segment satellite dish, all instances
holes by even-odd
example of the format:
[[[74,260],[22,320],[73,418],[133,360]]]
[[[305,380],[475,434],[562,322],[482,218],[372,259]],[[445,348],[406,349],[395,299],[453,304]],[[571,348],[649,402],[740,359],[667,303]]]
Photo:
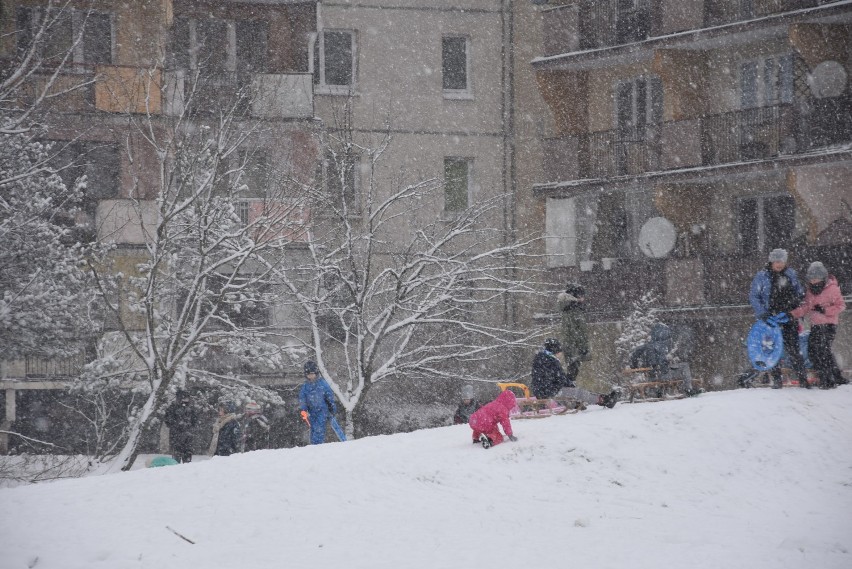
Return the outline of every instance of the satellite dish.
[[[643,254],[652,258],[662,258],[669,254],[676,244],[677,234],[674,225],[667,219],[663,217],[655,217],[650,219],[644,224],[640,230],[638,240],[639,247]]]
[[[823,61],[815,67],[808,77],[808,83],[811,90],[815,97],[820,98],[826,98],[837,97],[843,94],[846,88],[847,82],[847,74],[842,64],[835,61]]]

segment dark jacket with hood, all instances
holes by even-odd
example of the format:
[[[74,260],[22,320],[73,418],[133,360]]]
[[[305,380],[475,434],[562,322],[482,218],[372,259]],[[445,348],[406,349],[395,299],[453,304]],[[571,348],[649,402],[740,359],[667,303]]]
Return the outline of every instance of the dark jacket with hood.
[[[532,377],[530,386],[531,394],[538,398],[548,398],[552,397],[563,387],[573,387],[573,385],[569,380],[562,368],[561,363],[557,357],[552,353],[546,350],[541,350],[534,358],[532,365]]]
[[[557,297],[557,307],[561,316],[560,333],[559,337],[565,358],[569,364],[571,360],[580,359],[588,359],[589,347],[587,325],[583,311],[583,302],[568,292],[561,292]]]
[[[651,331],[651,338],[649,342],[640,346],[633,351],[631,355],[630,362],[631,367],[636,368],[647,367],[652,368],[650,376],[653,380],[662,377],[668,369],[669,363],[669,355],[673,348],[673,337],[671,329],[666,325],[659,323],[654,325]]]

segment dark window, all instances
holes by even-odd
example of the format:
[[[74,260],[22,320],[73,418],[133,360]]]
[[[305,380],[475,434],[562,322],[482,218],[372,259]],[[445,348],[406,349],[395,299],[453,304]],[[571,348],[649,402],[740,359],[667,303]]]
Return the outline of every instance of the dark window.
[[[196,21],[196,67],[218,74],[226,72],[226,67],[228,51],[228,30],[226,21],[211,18]]]
[[[739,200],[738,222],[740,245],[743,252],[767,251],[779,247],[788,247],[793,237],[795,226],[795,199],[790,196],[762,196]]]
[[[745,109],[750,108],[755,108],[758,104],[758,68],[756,62],[746,62],[741,65],[740,85],[741,83],[741,108]]]
[[[260,20],[236,21],[236,53],[237,71],[261,72],[267,69],[267,53],[268,23]]]
[[[463,37],[444,37],[442,40],[442,63],[443,89],[448,90],[466,90],[468,87],[467,72],[467,39]]]
[[[85,19],[83,38],[84,62],[90,64],[107,64],[112,63],[112,17],[108,14],[92,12],[81,16]]]
[[[190,69],[190,19],[182,18],[175,17],[170,34],[170,58],[172,67],[178,69]]]
[[[240,163],[238,167],[240,194],[245,197],[263,198],[267,196],[267,192],[270,181],[270,166],[267,154],[261,150],[255,150],[253,151],[242,151],[240,154]]]
[[[249,223],[250,219],[250,206],[249,202],[245,201],[239,201],[236,205],[236,210],[240,223],[242,227],[247,227]]]
[[[324,31],[315,50],[315,82],[332,86],[349,86],[353,85],[354,69],[354,34],[350,31]]]
[[[462,211],[468,207],[470,167],[471,160],[466,158],[444,158],[444,179],[445,211]]]
[[[329,151],[326,155],[326,163],[327,189],[334,204],[338,207],[346,206],[350,211],[357,206],[357,181],[356,176],[359,163],[358,157],[341,153],[333,153]]]

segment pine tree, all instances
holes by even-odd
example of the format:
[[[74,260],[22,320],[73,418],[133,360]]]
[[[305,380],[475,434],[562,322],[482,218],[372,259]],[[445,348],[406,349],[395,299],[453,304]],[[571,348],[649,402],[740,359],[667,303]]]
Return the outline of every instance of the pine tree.
[[[653,326],[659,322],[656,305],[658,298],[654,292],[646,292],[638,300],[634,301],[631,313],[624,322],[621,334],[615,342],[616,354],[624,366],[628,366],[630,355],[636,348],[650,340],[650,332]]]

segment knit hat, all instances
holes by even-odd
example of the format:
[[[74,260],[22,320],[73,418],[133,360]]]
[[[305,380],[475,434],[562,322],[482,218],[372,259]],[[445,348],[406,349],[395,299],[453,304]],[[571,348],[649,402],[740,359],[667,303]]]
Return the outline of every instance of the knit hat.
[[[259,414],[261,413],[261,409],[260,405],[255,402],[250,402],[245,405],[245,413],[249,415]]]
[[[462,399],[469,400],[473,399],[474,391],[472,385],[464,385],[461,391],[461,395]]]
[[[770,263],[775,262],[782,262],[786,263],[788,259],[788,253],[785,249],[777,248],[770,251],[768,259]]]
[[[806,276],[808,280],[825,280],[828,276],[828,271],[824,266],[822,262],[816,261],[811,263],[807,271]]]
[[[304,367],[304,372],[306,375],[310,373],[318,373],[318,368],[317,364],[313,361],[310,360],[305,362]]]
[[[549,338],[545,340],[545,341],[543,346],[545,350],[554,354],[561,352],[562,348],[560,343],[557,339],[553,338]]]

